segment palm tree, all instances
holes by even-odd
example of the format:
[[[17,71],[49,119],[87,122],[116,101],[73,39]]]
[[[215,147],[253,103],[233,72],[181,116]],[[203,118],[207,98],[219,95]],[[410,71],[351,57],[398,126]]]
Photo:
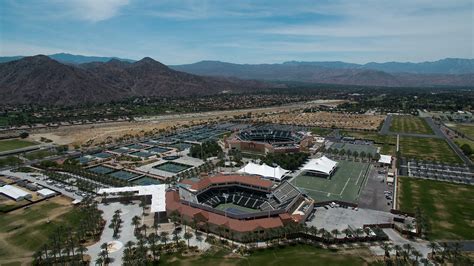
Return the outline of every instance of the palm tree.
[[[422,255],[418,250],[414,249],[414,251],[413,249],[411,253],[415,258],[415,260],[416,264],[417,264],[419,257],[423,256]]]
[[[141,217],[136,215],[136,217],[135,215],[132,219],[132,223],[131,224],[136,228],[133,230],[137,231],[138,229],[139,224],[140,226],[141,221]]]
[[[144,232],[144,236],[147,236],[147,232],[148,226],[145,224],[143,224],[141,228],[141,230],[145,231]]]
[[[341,233],[338,229],[335,229],[331,231],[332,234],[337,241],[337,236]]]
[[[400,254],[402,250],[403,250],[401,246],[397,244],[398,245],[394,245],[393,249],[394,249],[396,253],[396,257],[399,257]]]
[[[180,235],[176,232],[173,237],[174,242],[175,240],[175,242],[177,246],[180,239],[181,239]]]
[[[420,260],[421,264],[422,262],[424,266],[426,266],[430,265],[430,263],[428,259],[426,258],[421,258]]]
[[[155,230],[155,235],[157,235],[158,237],[159,233],[158,235],[158,230],[160,227],[160,226],[156,221],[153,225],[153,229]]]
[[[384,255],[386,258],[390,257],[390,252],[392,249],[391,245],[390,245],[386,243],[385,242],[382,246],[382,248],[384,251]]]
[[[79,245],[77,249],[76,250],[79,254],[80,252],[81,260],[83,263],[84,261],[84,253],[87,252],[88,249],[85,246]]]
[[[96,260],[95,263],[95,265],[102,265],[104,261],[104,259],[103,258],[99,256]]]
[[[347,237],[351,234],[351,230],[348,228],[345,229],[344,230],[343,228],[342,233],[345,234],[345,238],[349,238]]]
[[[413,249],[412,245],[408,243],[405,244],[404,243],[402,247],[406,250],[406,255],[409,255],[410,254],[412,249]],[[406,256],[404,256],[405,258],[406,261]]]
[[[436,242],[432,241],[428,244],[428,246],[431,250],[432,252],[432,256],[434,256],[439,249],[439,245]]]
[[[168,238],[169,233],[165,231],[163,231],[162,233],[161,231],[160,238],[163,243],[164,241],[165,246],[166,245],[168,240],[169,240],[169,236]]]
[[[184,233],[184,239],[188,240],[187,241],[188,249],[189,247],[189,242],[190,240],[193,236],[193,234],[189,232],[185,232],[187,233]]]

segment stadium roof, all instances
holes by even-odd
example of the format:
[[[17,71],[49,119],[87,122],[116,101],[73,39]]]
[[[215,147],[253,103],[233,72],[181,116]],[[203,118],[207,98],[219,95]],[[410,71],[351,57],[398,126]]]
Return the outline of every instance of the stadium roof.
[[[263,164],[261,165],[250,162],[249,163],[239,170],[237,172],[250,174],[255,175],[259,175],[264,177],[271,178],[277,180],[281,180],[284,176],[290,172],[290,171],[284,169],[279,166],[275,167],[268,166],[267,164]]]
[[[313,159],[308,162],[303,166],[302,171],[310,171],[322,173],[329,175],[330,175],[337,165],[337,162],[330,159],[325,156],[315,159]]]
[[[191,185],[191,189],[196,190],[201,190],[207,187],[212,184],[233,183],[237,183],[260,187],[265,188],[271,188],[273,184],[271,181],[265,180],[255,176],[241,175],[220,175],[216,176],[213,176],[202,179],[198,182]]]
[[[380,163],[387,164],[391,164],[391,162],[392,156],[390,155],[384,155],[380,154],[380,159],[377,161]]]
[[[6,185],[2,187],[0,187],[0,193],[4,194],[7,196],[16,200],[23,198],[24,198],[29,195],[31,195],[31,194],[21,189],[11,185]]]
[[[166,185],[162,184],[160,185],[151,185],[141,186],[125,187],[107,188],[103,188],[98,191],[98,194],[111,193],[134,192],[138,195],[146,196],[147,195],[151,195],[151,201],[150,212],[162,212],[166,211]]]

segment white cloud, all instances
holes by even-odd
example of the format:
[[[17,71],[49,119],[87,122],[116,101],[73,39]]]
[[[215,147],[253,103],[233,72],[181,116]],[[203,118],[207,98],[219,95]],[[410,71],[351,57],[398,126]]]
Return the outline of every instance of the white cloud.
[[[80,19],[87,21],[96,22],[106,20],[115,16],[118,14],[121,8],[129,4],[130,0],[72,0],[68,2],[72,12]]]

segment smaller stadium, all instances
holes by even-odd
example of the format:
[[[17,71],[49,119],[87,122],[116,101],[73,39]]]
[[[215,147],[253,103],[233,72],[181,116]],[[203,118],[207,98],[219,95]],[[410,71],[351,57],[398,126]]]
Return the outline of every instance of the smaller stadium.
[[[226,145],[231,149],[235,149],[244,152],[265,154],[270,153],[284,153],[299,152],[309,147],[312,143],[312,139],[309,134],[302,132],[296,132],[271,128],[265,129],[257,129],[247,130],[232,134],[226,141]]]
[[[308,197],[296,187],[285,181],[277,185],[268,180],[255,176],[235,175],[220,175],[208,177],[199,180],[188,179],[181,182],[176,190],[167,192],[166,203],[168,216],[176,211],[181,217],[189,222],[196,222],[198,227],[219,234],[223,226],[227,233],[227,237],[242,241],[245,234],[251,232],[262,235],[265,230],[282,227],[290,223],[297,223],[304,222],[313,209],[314,201]]]

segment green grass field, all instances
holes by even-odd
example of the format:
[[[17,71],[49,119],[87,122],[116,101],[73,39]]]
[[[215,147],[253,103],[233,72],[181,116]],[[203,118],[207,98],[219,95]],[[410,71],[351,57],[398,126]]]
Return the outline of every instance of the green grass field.
[[[377,147],[376,147],[372,145],[362,145],[347,143],[333,143],[330,148],[333,149],[349,151],[353,152],[357,151],[360,154],[362,152],[366,153],[364,154],[369,154],[375,155],[377,152]]]
[[[472,139],[474,139],[474,124],[455,124],[455,126],[454,127],[459,131],[463,133],[468,137]]]
[[[370,257],[369,251],[365,249],[352,250],[351,254],[347,254],[351,251],[341,252],[318,248],[306,245],[296,245],[294,246],[280,247],[256,251],[248,256],[244,257],[233,258],[225,257],[230,252],[221,250],[217,251],[207,251],[204,255],[197,257],[190,257],[171,255],[162,255],[163,265],[181,265],[204,266],[212,265],[219,266],[224,265],[229,266],[233,265],[240,266],[248,266],[279,265],[283,266],[294,265],[343,265],[353,266],[362,265],[370,265],[363,259]]]
[[[28,147],[34,145],[36,145],[36,143],[29,141],[17,139],[11,139],[9,140],[0,140],[0,152],[18,149],[21,148]]]
[[[433,134],[433,132],[425,120],[422,118],[411,116],[394,116],[391,123],[390,127],[390,131],[395,132],[411,133],[422,134]]]
[[[302,175],[298,176],[292,180],[292,184],[304,190],[314,199],[318,201],[341,200],[351,202],[355,202],[358,198],[361,188],[365,185],[366,179],[366,175],[370,165],[365,163],[345,161],[339,161],[338,167],[330,180],[320,177]]]
[[[229,208],[232,208],[240,210],[244,212],[249,213],[259,212],[259,210],[248,208],[231,203],[224,203],[226,204],[221,204],[216,207],[215,209],[221,210],[223,211]]]
[[[434,161],[438,161],[450,164],[455,163],[462,163],[462,161],[457,155],[451,148],[446,141],[442,139],[432,138],[428,138],[412,137],[404,136],[400,138],[400,150],[403,157],[409,158],[413,158],[419,160]]]
[[[340,133],[344,136],[348,136],[355,137],[355,138],[369,140],[374,141],[375,145],[381,148],[380,152],[383,154],[388,154],[395,155],[396,151],[396,136],[390,135],[381,135],[376,132],[356,131],[344,131]]]
[[[474,186],[454,184],[444,182],[411,178],[409,177],[399,177],[399,193],[398,197],[400,210],[410,212],[414,212],[417,206],[419,206],[431,223],[432,231],[429,237],[436,240],[451,239],[461,239],[470,240],[474,239],[474,232],[472,229],[474,225]]]
[[[54,202],[60,198],[54,198],[54,199],[36,204],[27,209],[18,210],[7,214],[0,215],[0,238],[4,240],[0,242],[0,263],[3,259],[22,258],[26,258],[48,240],[48,236],[54,232],[55,228],[62,224],[66,224],[69,226],[74,226],[81,222],[76,219],[76,215],[69,205],[63,205],[63,199],[61,203]],[[49,219],[51,219],[50,223],[45,222]]]

